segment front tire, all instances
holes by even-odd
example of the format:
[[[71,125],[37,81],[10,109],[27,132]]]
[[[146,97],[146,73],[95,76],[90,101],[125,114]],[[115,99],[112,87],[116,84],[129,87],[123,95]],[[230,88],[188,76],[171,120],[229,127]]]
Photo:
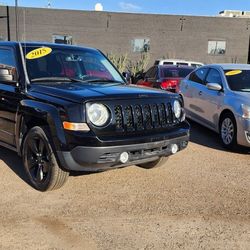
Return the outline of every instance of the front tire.
[[[63,170],[58,166],[56,158],[50,143],[46,134],[46,129],[43,127],[39,127],[37,126],[30,129],[26,136],[24,140],[23,147],[23,162],[25,170],[29,178],[31,185],[36,189],[40,191],[46,191],[58,189],[63,186],[67,179],[69,173]]]
[[[231,150],[235,148],[237,144],[237,127],[235,119],[232,113],[227,113],[223,115],[223,116],[220,123],[220,136],[222,144],[224,147]]]
[[[143,168],[145,169],[149,169],[161,167],[167,162],[168,158],[169,157],[160,157],[160,158],[154,161],[146,163],[140,164],[138,166]]]

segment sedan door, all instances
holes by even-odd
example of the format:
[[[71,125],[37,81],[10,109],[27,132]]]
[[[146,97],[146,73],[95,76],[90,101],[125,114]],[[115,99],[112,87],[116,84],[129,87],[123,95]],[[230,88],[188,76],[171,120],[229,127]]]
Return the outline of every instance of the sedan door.
[[[198,122],[200,122],[202,118],[204,112],[204,108],[201,104],[200,102],[201,94],[205,87],[204,84],[205,79],[208,72],[208,68],[200,68],[191,73],[189,77],[183,80],[180,87],[180,92],[183,97],[184,102],[184,106],[187,116],[188,117]]]
[[[212,129],[216,129],[219,113],[219,111],[224,99],[224,93],[223,91],[219,91],[213,90],[207,88],[206,84],[211,83],[215,83],[220,84],[223,90],[223,86],[222,79],[220,72],[217,69],[213,68],[210,68],[205,80],[205,85],[203,85],[203,88],[199,91],[201,91],[198,102],[203,112],[201,115],[201,119],[204,119],[205,124]]]

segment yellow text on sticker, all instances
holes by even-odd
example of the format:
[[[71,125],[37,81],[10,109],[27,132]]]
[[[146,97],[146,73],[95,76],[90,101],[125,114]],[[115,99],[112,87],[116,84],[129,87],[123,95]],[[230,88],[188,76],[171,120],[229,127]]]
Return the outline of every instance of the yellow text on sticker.
[[[30,60],[40,58],[45,56],[51,53],[52,51],[52,49],[48,47],[40,47],[42,48],[38,48],[29,52],[26,56],[27,57],[25,58]]]
[[[229,76],[237,75],[243,72],[240,70],[233,70],[228,72],[224,75]]]

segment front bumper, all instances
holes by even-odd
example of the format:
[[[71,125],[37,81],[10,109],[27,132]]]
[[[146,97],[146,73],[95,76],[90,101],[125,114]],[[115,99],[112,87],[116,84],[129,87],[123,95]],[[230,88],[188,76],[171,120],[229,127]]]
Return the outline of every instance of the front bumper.
[[[61,167],[68,170],[73,171],[87,171],[91,172],[100,171],[132,165],[140,164],[153,161],[157,159],[162,156],[168,156],[172,154],[171,149],[171,145],[176,144],[178,147],[178,151],[179,151],[187,147],[188,142],[189,138],[189,130],[186,130],[185,135],[178,136],[178,134],[175,138],[160,140],[155,142],[151,142],[135,144],[127,145],[115,146],[95,147],[77,146],[69,152],[65,152],[59,151],[57,154]],[[120,160],[120,156],[122,152],[127,152],[129,156],[129,160],[123,165]]]
[[[246,147],[250,147],[250,119],[246,119],[241,117],[242,116],[238,116],[236,119],[237,125],[237,142],[238,144]]]

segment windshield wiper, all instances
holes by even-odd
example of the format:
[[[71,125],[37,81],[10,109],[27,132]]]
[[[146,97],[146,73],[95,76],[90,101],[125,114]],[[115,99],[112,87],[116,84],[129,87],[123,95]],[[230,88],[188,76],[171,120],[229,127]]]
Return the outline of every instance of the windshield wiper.
[[[122,83],[124,82],[108,79],[97,78],[93,79],[83,80],[77,78],[61,77],[43,77],[39,78],[35,78],[31,80],[32,84],[34,82],[67,82],[72,82],[89,83],[99,82],[102,83],[102,82],[109,83]]]
[[[66,77],[40,77],[42,78],[37,78],[31,79],[31,82],[47,82],[45,81],[52,82],[76,82],[75,79],[73,79]]]
[[[96,79],[91,79],[82,81],[82,82],[86,82],[93,83],[97,82],[100,83],[98,82],[103,83],[123,83],[121,84],[125,83],[117,80],[106,79],[102,78],[98,78]]]

